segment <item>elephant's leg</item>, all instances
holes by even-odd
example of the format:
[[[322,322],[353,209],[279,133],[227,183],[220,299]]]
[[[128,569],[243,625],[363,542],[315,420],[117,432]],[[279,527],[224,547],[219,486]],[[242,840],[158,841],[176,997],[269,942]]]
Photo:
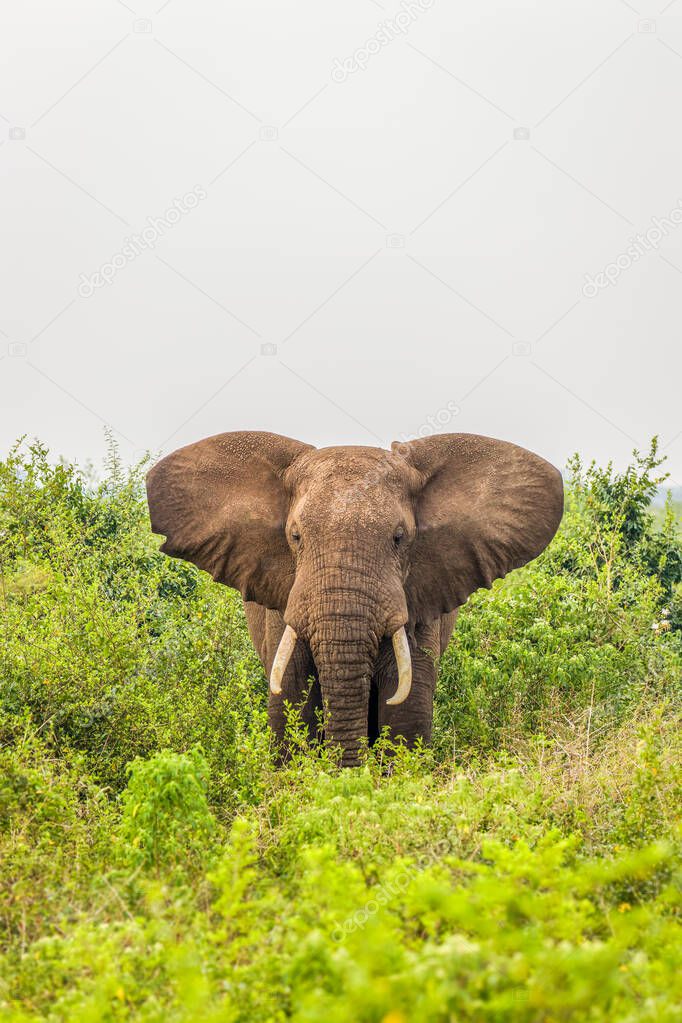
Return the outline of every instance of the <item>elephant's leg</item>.
[[[453,634],[459,610],[459,608],[449,613],[441,616],[440,621],[440,636],[439,655],[442,655],[445,651]]]
[[[382,641],[377,668],[377,725],[379,734],[383,727],[389,725],[391,738],[403,737],[411,747],[419,736],[428,742],[431,738],[433,715],[433,702],[437,671],[437,661],[440,651],[440,619],[426,627],[416,629],[416,645],[410,640],[410,648],[412,660],[412,686],[408,696],[404,702],[396,706],[388,706],[385,701],[397,691],[398,673],[391,642],[387,640]]]
[[[268,708],[268,719],[270,727],[279,741],[284,742],[287,722],[285,702],[297,707],[303,724],[307,727],[309,739],[315,739],[318,731],[318,711],[322,708],[321,694],[314,663],[307,644],[299,640],[296,645],[283,677],[281,693],[276,695],[269,691]],[[268,610],[266,614],[265,631],[264,656],[261,656],[268,679],[285,626],[282,616],[276,611]]]

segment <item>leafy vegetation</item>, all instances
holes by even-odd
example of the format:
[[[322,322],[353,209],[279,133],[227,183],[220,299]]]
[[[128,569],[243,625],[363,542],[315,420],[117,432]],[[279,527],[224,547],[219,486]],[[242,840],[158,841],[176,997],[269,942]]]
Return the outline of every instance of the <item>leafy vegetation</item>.
[[[73,466],[51,464],[45,449],[18,445],[0,467],[0,1018],[22,1021],[384,1021],[678,1021],[682,994],[682,945],[679,920],[680,690],[682,679],[682,540],[672,507],[655,521],[649,504],[661,479],[655,445],[625,472],[569,464],[567,512],[560,533],[541,559],[469,600],[442,663],[432,749],[408,751],[382,738],[359,769],[340,770],[334,750],[309,748],[292,707],[292,760],[277,769],[265,717],[267,683],[249,642],[239,598],[191,567],[159,554],[140,488],[144,466],[125,471],[112,451],[102,482]]]

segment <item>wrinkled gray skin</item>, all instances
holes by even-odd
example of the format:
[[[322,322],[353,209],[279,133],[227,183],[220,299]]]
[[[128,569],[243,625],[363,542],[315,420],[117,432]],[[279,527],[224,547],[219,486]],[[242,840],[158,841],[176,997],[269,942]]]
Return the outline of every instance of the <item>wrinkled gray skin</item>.
[[[309,690],[303,718],[314,730],[316,708],[324,706],[326,736],[342,747],[344,765],[356,764],[362,738],[374,739],[385,725],[412,744],[418,736],[430,740],[438,659],[450,638],[458,609],[473,591],[537,556],[551,539],[561,519],[564,490],[559,472],[538,456],[508,443],[468,434],[440,435],[393,446],[391,451],[366,446],[319,449],[269,433],[244,432],[218,435],[170,454],[150,471],[147,482],[152,528],[167,538],[162,551],[191,561],[243,594],[251,636],[268,676],[286,623],[294,629],[298,638],[278,695],[269,693],[269,721],[277,737],[284,738],[284,700],[299,704]],[[412,659],[412,687],[406,700],[398,706],[386,706],[399,681],[390,637],[405,625]]]

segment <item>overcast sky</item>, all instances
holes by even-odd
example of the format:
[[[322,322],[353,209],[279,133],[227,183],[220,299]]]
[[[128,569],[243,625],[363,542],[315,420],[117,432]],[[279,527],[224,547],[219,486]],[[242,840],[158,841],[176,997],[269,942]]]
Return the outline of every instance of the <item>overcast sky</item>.
[[[347,0],[343,3],[197,0],[27,0],[5,6],[0,41],[0,282],[0,447],[3,453],[19,434],[37,435],[57,454],[82,461],[103,456],[105,423],[113,429],[126,459],[163,451],[223,430],[268,429],[317,444],[380,444],[429,432],[472,431],[516,441],[562,466],[573,451],[621,465],[658,432],[676,483],[681,483],[682,163],[679,106],[682,84],[682,0],[599,0],[468,0]]]

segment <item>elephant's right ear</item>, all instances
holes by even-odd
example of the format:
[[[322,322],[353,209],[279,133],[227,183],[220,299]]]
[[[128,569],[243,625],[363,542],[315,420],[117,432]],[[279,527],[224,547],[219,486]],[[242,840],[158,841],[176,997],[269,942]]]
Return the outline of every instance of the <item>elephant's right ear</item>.
[[[235,432],[220,434],[182,448],[160,461],[147,475],[147,495],[153,532],[166,536],[161,551],[191,562],[212,575],[215,580],[240,590],[245,599],[283,612],[294,577],[294,562],[285,535],[289,498],[283,477],[290,465],[312,446],[279,435],[263,432]]]

